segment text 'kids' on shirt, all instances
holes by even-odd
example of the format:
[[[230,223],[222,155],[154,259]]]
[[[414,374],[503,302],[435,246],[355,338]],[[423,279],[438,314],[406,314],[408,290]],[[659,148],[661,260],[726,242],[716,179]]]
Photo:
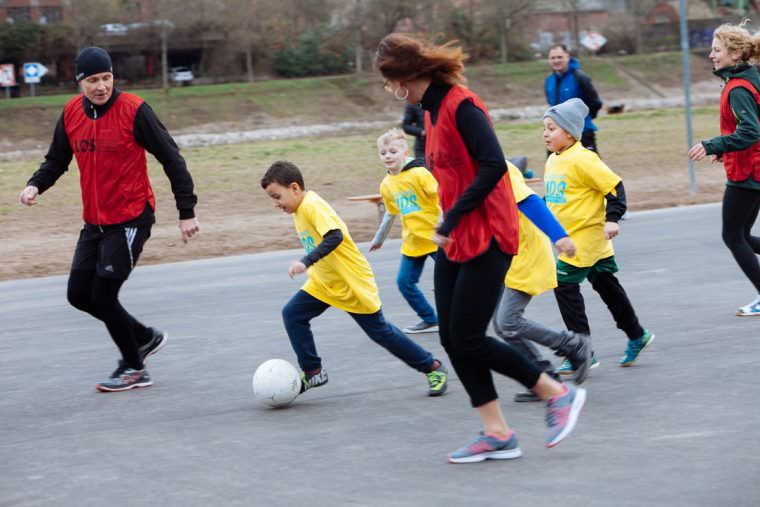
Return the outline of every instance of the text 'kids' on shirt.
[[[380,189],[386,208],[392,215],[401,215],[402,227],[402,237],[401,254],[411,257],[420,257],[436,251],[438,246],[431,240],[441,213],[437,195],[438,186],[437,182],[433,176],[426,168],[410,162],[397,174],[388,173],[381,182]]]
[[[301,289],[317,299],[349,313],[372,314],[380,310],[381,304],[373,273],[368,261],[359,251],[352,239],[345,224],[328,203],[313,191],[307,191],[293,216],[295,227],[299,238],[307,254],[317,247],[328,231],[339,229],[343,235],[343,239],[336,249],[308,268],[309,279]]]

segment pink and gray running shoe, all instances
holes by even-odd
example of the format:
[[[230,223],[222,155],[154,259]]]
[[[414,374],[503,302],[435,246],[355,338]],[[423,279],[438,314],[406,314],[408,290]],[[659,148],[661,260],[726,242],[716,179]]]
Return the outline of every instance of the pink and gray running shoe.
[[[566,393],[550,398],[546,406],[546,420],[547,426],[545,447],[550,448],[556,446],[573,430],[586,399],[586,390],[566,383],[563,386]]]
[[[522,454],[515,435],[513,431],[507,439],[501,439],[495,435],[485,434],[481,432],[479,436],[468,445],[457,450],[448,455],[448,463],[470,463],[479,462],[489,459],[494,459],[498,460],[519,458]]]

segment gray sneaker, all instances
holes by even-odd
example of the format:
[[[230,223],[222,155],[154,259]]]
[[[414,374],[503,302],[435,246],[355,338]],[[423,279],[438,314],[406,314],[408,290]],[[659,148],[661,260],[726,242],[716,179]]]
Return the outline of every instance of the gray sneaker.
[[[328,382],[328,374],[326,368],[322,368],[317,374],[309,375],[302,371],[301,378],[301,390],[299,394],[303,393],[307,390],[316,387],[322,386]]]
[[[108,379],[95,385],[97,390],[103,392],[115,392],[124,391],[136,388],[148,387],[153,383],[148,373],[145,369],[141,370],[137,370],[126,367],[121,360],[117,368]]]
[[[429,323],[423,320],[413,325],[407,327],[402,330],[404,333],[409,334],[427,333],[438,332],[439,328],[437,323]]]
[[[573,375],[573,379],[578,386],[583,383],[588,376],[592,361],[592,350],[590,344],[590,338],[589,336],[571,331],[565,331],[566,338],[560,346],[558,352],[566,356],[572,367]]]

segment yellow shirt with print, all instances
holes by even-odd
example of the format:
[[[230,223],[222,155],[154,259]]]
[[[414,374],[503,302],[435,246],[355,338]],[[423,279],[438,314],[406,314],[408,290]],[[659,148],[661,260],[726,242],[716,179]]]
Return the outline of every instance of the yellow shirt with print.
[[[331,230],[340,229],[343,235],[343,240],[336,249],[309,267],[307,271],[309,278],[302,288],[306,292],[317,299],[337,308],[351,313],[372,314],[380,310],[381,304],[378,291],[370,264],[359,251],[352,239],[345,224],[326,201],[313,191],[307,191],[293,216],[296,231],[307,254],[314,250],[322,241],[325,234]]]
[[[544,176],[545,184],[545,199],[549,208],[576,244],[577,248],[576,255],[571,258],[561,254],[558,259],[577,267],[591,267],[599,260],[614,255],[612,242],[604,238],[604,225],[606,221],[606,203],[605,196],[610,193],[614,193],[614,189],[621,180],[595,153],[583,147],[579,141],[559,154],[554,153],[547,160]]]
[[[531,222],[523,213],[519,211],[518,215],[519,231],[519,246],[517,255],[513,257],[510,267],[505,279],[505,286],[535,296],[553,288],[557,286],[556,267],[550,239]],[[526,183],[519,169],[508,161],[508,175],[516,202],[519,203],[535,193]]]
[[[401,215],[402,229],[402,237],[401,254],[415,258],[437,251],[437,246],[432,240],[433,234],[440,215],[440,209],[437,192],[437,182],[431,173],[424,167],[413,167],[396,174],[387,174],[381,183],[380,190],[387,210],[394,215]]]

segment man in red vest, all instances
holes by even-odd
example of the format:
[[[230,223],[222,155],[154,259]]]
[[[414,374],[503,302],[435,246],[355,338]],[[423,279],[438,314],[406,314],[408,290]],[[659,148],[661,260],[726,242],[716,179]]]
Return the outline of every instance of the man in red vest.
[[[119,291],[134,267],[155,221],[155,199],[147,174],[146,150],[155,156],[169,178],[179,214],[179,227],[184,243],[200,230],[193,210],[197,201],[192,178],[175,142],[150,107],[137,96],[114,89],[111,58],[104,49],[89,46],[80,52],[75,63],[75,77],[82,92],[66,104],[56,126],[52,142],[44,161],[20,194],[21,203],[30,206],[37,203],[38,196],[50,188],[67,169],[74,155],[79,168],[84,222],[76,247],[68,282],[67,298],[71,305],[103,322],[122,355],[117,368],[107,379],[97,384],[96,388],[103,392],[121,391],[153,385],[145,366],[143,361],[166,344],[168,334],[139,322],[122,307],[118,298]]]

